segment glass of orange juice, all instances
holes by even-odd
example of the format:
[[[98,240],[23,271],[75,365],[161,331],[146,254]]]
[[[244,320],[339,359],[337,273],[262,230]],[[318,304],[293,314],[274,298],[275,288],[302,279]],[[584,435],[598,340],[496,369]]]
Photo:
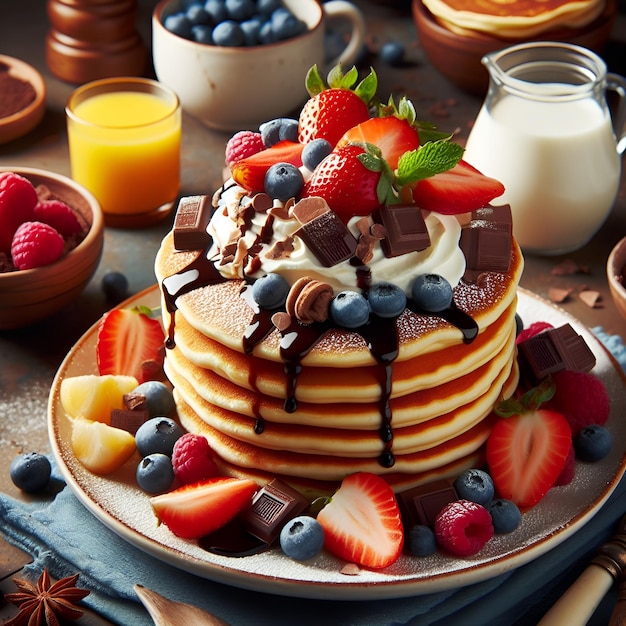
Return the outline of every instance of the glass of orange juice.
[[[166,216],[174,206],[180,186],[181,107],[177,95],[167,87],[151,79],[119,77],[93,81],[75,89],[66,106],[68,137],[72,178],[93,193],[100,204],[108,225],[116,227],[131,227],[147,225]]]

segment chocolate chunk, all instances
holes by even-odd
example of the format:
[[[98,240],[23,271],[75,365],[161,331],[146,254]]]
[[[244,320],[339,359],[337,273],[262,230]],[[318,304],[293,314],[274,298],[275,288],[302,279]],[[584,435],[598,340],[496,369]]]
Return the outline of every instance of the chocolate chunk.
[[[442,479],[406,490],[397,494],[398,502],[405,530],[407,534],[414,525],[426,525],[432,527],[439,512],[449,503],[458,500],[458,496],[451,481]]]
[[[415,205],[384,205],[374,212],[373,216],[374,220],[385,228],[386,234],[385,238],[381,240],[381,246],[386,257],[395,257],[411,252],[424,250],[430,246],[430,237],[420,208]]]
[[[460,246],[466,258],[466,280],[473,281],[477,273],[486,271],[499,272],[505,272],[509,270],[511,256],[512,234],[512,218],[509,204],[500,206],[486,206],[472,212],[472,218],[469,224],[462,229],[460,241]]]
[[[522,342],[518,346],[520,365],[523,373],[535,384],[540,382],[548,375],[564,370],[569,370],[577,372],[589,372],[594,366],[596,361],[593,353],[582,336],[576,333],[570,324],[566,324],[560,327],[546,330]]]
[[[274,479],[255,494],[250,507],[243,512],[242,516],[247,532],[268,544],[273,542],[279,535],[281,530],[285,523],[304,512],[309,506],[308,500],[297,491],[278,479]]]
[[[350,259],[354,255],[357,245],[357,240],[350,232],[347,227],[334,212],[328,209],[319,212],[309,221],[302,224],[301,228],[294,234],[299,236],[324,267],[332,267],[343,261]],[[293,212],[297,216],[296,205]]]
[[[184,197],[180,199],[173,228],[174,247],[178,250],[201,250],[208,246],[211,240],[209,235],[206,230],[211,216],[212,210],[209,198],[205,195]]]
[[[149,411],[146,409],[137,409],[133,410],[127,409],[112,409],[111,414],[111,421],[110,425],[115,428],[125,430],[134,435],[142,424],[149,419]]]

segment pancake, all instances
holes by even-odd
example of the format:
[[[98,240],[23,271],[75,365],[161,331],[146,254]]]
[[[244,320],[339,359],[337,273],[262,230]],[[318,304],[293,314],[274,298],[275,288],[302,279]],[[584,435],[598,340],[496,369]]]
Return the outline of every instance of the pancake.
[[[507,39],[520,39],[537,37],[547,32],[564,29],[577,29],[589,25],[602,14],[606,5],[605,0],[422,0],[424,5],[442,25],[456,33],[467,36],[473,33],[484,33]]]

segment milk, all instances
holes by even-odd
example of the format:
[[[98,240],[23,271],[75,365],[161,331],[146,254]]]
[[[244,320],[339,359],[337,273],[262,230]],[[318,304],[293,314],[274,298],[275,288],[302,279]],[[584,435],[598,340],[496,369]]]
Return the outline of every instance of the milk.
[[[522,98],[505,92],[480,111],[468,140],[464,159],[487,175],[499,179],[507,191],[494,204],[509,203],[513,214],[514,234],[524,251],[548,254],[564,253],[578,248],[585,244],[603,223],[612,207],[619,186],[620,164],[608,110],[592,98],[558,100]],[[542,85],[541,92],[560,92],[560,85]]]

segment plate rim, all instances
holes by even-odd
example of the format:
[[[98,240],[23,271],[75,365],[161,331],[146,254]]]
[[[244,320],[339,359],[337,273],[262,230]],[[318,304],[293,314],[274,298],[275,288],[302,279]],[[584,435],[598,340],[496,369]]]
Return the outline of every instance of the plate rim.
[[[346,585],[330,582],[281,578],[274,574],[264,574],[246,571],[231,565],[239,560],[231,556],[229,567],[217,561],[200,559],[173,546],[164,545],[152,537],[146,537],[126,521],[119,519],[92,498],[65,461],[55,419],[60,381],[81,347],[92,338],[99,324],[99,319],[79,338],[63,360],[54,376],[48,400],[47,415],[48,432],[53,455],[64,480],[81,504],[108,528],[124,540],[160,561],[202,578],[253,591],[311,599],[328,599],[343,600],[368,600],[401,598],[439,592],[484,581],[526,564],[561,544],[592,519],[610,497],[626,471],[626,445],[621,455],[618,467],[603,491],[592,502],[557,529],[532,543],[496,556],[487,563],[469,564],[461,571],[441,572],[428,579],[397,579],[385,580],[383,570],[380,580],[359,581],[357,576],[346,576]],[[587,333],[594,340],[595,352],[602,351],[621,380],[626,382],[626,376],[613,356],[590,330],[568,312],[529,290],[519,287],[518,293],[548,307]],[[146,288],[117,305],[116,308],[132,306],[147,298],[155,298],[158,294],[158,284]]]

